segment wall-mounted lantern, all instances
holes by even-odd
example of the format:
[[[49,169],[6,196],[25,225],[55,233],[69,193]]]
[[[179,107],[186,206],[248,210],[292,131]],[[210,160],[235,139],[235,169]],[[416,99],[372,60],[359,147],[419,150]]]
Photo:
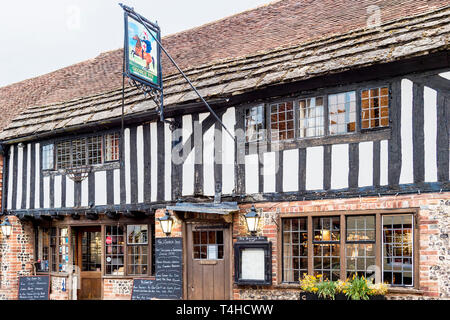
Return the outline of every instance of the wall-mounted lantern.
[[[256,211],[256,210],[253,204],[249,212],[244,216],[246,220],[248,230],[252,235],[256,235],[257,230],[258,228],[260,217]]]
[[[167,235],[165,236],[169,236],[171,233],[173,225],[173,220],[168,210],[166,209],[164,217],[158,219],[160,222],[161,227],[162,231]]]
[[[11,234],[12,228],[12,226],[7,216],[2,224],[0,224],[0,225],[2,233],[7,238],[9,238]]]

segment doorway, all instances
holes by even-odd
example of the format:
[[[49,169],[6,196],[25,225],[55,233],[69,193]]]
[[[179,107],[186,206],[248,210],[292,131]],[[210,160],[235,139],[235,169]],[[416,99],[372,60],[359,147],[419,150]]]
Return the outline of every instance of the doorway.
[[[80,273],[80,287],[77,291],[77,296],[79,300],[101,300],[101,289],[102,285],[101,280],[101,262],[102,257],[101,226],[95,226],[93,227],[87,227],[73,228],[75,240],[74,262],[79,267]]]
[[[186,258],[187,266],[187,298],[190,300],[229,300],[231,296],[231,267],[230,263],[231,241],[230,229],[229,225],[213,225],[193,223],[187,223],[186,227],[187,235],[186,241],[187,245],[187,254]]]

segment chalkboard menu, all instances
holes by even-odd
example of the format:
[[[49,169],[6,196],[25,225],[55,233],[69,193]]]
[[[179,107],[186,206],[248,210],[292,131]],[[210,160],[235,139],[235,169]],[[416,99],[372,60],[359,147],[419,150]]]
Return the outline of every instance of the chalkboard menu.
[[[155,238],[155,262],[156,274],[155,280],[145,279],[134,279],[133,285],[132,300],[170,299],[182,299],[182,238],[166,238]]]
[[[49,300],[49,294],[50,276],[24,276],[19,278],[19,295],[18,300]]]

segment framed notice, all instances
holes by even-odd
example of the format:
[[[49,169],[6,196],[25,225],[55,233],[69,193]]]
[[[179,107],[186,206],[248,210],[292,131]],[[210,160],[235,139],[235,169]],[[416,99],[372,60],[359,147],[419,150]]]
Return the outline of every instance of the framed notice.
[[[125,63],[127,76],[139,82],[162,91],[161,60],[161,54],[160,47],[155,39],[161,42],[161,36],[160,29],[157,25],[152,23],[144,18],[126,10],[125,11]]]
[[[272,257],[271,242],[267,241],[267,237],[247,237],[245,238],[238,238],[238,241],[234,244],[235,258],[235,283],[239,285],[271,285],[272,281]]]

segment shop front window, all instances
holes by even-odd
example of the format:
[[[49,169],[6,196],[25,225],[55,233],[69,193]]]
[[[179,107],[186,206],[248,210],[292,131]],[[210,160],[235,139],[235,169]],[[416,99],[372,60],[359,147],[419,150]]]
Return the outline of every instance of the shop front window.
[[[46,228],[39,227],[36,232],[37,236],[36,258],[37,260],[36,266],[37,272],[48,272],[50,267],[49,263],[50,257],[50,229]]]
[[[50,230],[50,242],[51,262],[51,271],[53,272],[57,272],[57,249],[58,245],[57,238],[58,240],[57,233],[57,228],[53,227]]]
[[[305,273],[308,273],[308,260],[307,243],[308,239],[307,222],[307,218],[295,218],[293,219],[285,219],[283,222],[283,257],[284,261],[283,276],[283,281],[288,282],[297,282],[300,277]]]
[[[352,277],[353,275],[362,276],[367,278],[373,276],[375,272],[375,216],[348,216],[346,222],[346,255],[347,277]]]
[[[384,214],[380,212],[363,215],[348,214],[337,216],[315,216],[286,218],[282,218],[282,281],[288,283],[296,282],[306,273],[313,275],[321,275],[325,279],[336,281],[357,276],[363,276],[376,282],[384,282],[394,286],[414,286],[414,214]],[[312,244],[312,250],[308,251],[309,240]],[[308,222],[312,224],[310,233],[307,226]],[[377,247],[380,251],[380,257],[376,255]],[[376,237],[378,231],[380,236]],[[379,226],[376,221],[380,221]],[[341,233],[343,239],[341,243]]]
[[[125,244],[124,239],[124,230],[122,226],[106,226],[105,250],[106,254],[106,269],[105,273],[108,275],[124,275],[124,248]]]
[[[61,272],[67,272],[68,270],[69,258],[69,243],[68,228],[60,228],[59,231],[59,251],[58,258],[59,264],[58,271]]]
[[[324,279],[326,279],[334,281],[340,278],[340,217],[325,217],[321,218],[313,218],[313,228],[314,236],[313,240],[314,258],[314,275],[322,275]]]
[[[397,215],[395,216],[383,216],[383,281],[396,286],[413,286],[413,215]]]
[[[127,249],[128,261],[127,259],[128,273],[130,275],[146,275],[148,272],[148,225],[127,225]]]

